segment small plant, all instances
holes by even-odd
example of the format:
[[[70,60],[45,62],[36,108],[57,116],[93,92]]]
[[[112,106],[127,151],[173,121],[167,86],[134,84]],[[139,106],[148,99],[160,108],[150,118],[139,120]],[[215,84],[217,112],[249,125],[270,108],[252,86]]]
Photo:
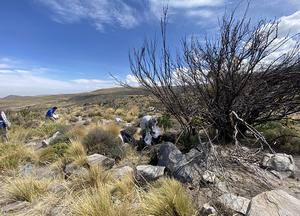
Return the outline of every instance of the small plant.
[[[7,179],[6,192],[9,198],[16,201],[26,201],[31,202],[36,198],[47,191],[47,189],[50,183],[50,181],[45,179],[42,180],[36,179],[32,177],[23,178]]]
[[[43,164],[51,163],[58,160],[58,159],[63,157],[67,151],[68,147],[68,145],[64,143],[56,143],[58,144],[51,145],[44,149],[39,153],[39,162]]]
[[[110,157],[117,158],[122,158],[123,156],[123,152],[120,139],[116,137],[111,133],[100,128],[96,128],[92,130],[84,137],[83,142],[83,144],[87,150],[89,154],[97,153],[106,155]]]
[[[158,118],[158,126],[162,127],[164,130],[165,131],[170,128],[172,127],[171,117],[170,114],[166,114],[162,115],[162,116]]]
[[[160,216],[164,215],[165,216],[172,216],[176,215],[185,216],[190,216],[197,215],[196,211],[184,189],[180,183],[173,179],[169,179],[167,178],[160,181],[150,189],[150,191],[144,195],[143,208],[145,215]]]

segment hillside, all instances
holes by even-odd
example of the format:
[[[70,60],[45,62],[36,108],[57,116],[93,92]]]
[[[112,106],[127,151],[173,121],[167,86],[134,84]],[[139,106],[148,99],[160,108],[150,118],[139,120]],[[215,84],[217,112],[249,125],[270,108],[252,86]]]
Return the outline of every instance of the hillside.
[[[0,99],[0,109],[12,109],[14,110],[28,107],[37,108],[44,108],[55,105],[64,106],[73,104],[92,103],[100,103],[118,98],[126,97],[132,95],[146,95],[146,92],[140,89],[118,88],[110,88],[106,89],[102,89],[91,92],[84,93],[70,94],[51,95],[41,96],[8,96],[4,98]]]

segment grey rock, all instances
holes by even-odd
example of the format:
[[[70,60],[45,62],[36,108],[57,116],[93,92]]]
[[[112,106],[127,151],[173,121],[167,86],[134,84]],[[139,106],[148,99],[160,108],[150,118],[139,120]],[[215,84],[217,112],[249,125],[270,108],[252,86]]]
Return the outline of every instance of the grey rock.
[[[25,177],[35,174],[35,166],[32,164],[31,163],[27,163],[27,164],[20,166],[18,170],[18,176]]]
[[[87,173],[89,171],[86,168],[79,166],[75,164],[71,163],[72,164],[67,164],[64,170],[64,172],[65,172],[67,176],[81,176]]]
[[[15,201],[17,202],[10,203],[3,207],[2,210],[5,213],[10,213],[22,210],[30,205],[30,203],[26,201]]]
[[[162,144],[161,144],[157,154],[158,154],[158,165],[161,166],[165,166],[170,173],[172,175],[177,179],[183,182],[195,183],[196,184],[201,180],[201,176],[200,173],[202,172],[200,168],[196,163],[192,163],[191,161],[187,161],[185,155],[181,153],[181,151],[173,144],[169,142],[166,143]]]
[[[215,183],[216,179],[216,176],[214,172],[207,170],[202,174],[202,180],[207,183],[211,183],[211,184]]]
[[[87,158],[87,164],[90,166],[101,166],[105,168],[109,169],[113,167],[115,163],[115,160],[111,158],[109,158],[103,155],[99,154],[92,154],[94,155],[89,155]]]
[[[213,216],[217,215],[217,212],[214,207],[211,206],[207,203],[205,203],[202,208],[201,207],[200,214],[203,216]]]
[[[112,170],[112,173],[113,177],[117,179],[121,179],[126,176],[131,175],[133,175],[134,171],[133,168],[132,168],[129,166],[125,166],[121,167],[115,168]]]
[[[224,193],[228,193],[229,192],[228,188],[226,184],[226,182],[225,182],[219,181],[221,182],[217,182],[216,185],[216,186],[220,192]]]
[[[54,170],[53,170],[48,166],[38,167],[31,163],[27,163],[27,164],[20,166],[18,172],[18,176],[25,177],[31,176],[35,176],[38,178],[43,178],[54,179],[60,176],[61,174],[58,172]]]
[[[300,214],[300,200],[290,195],[286,192],[282,190],[271,190],[273,191],[268,191],[260,194],[254,197],[251,201],[248,209],[246,215],[249,216],[272,216],[276,215],[281,216],[299,216]]]
[[[48,190],[54,193],[60,193],[65,192],[67,188],[62,184],[57,183],[55,184],[51,184],[48,188]]]
[[[186,160],[189,161],[196,158],[201,156],[201,152],[198,150],[194,148],[192,148],[189,152],[185,154]]]
[[[244,214],[246,214],[250,201],[249,199],[239,196],[237,196],[231,193],[226,193],[228,194],[224,194],[219,197],[218,196],[218,201],[228,208],[229,208],[237,212]]]
[[[272,169],[279,172],[291,172],[291,175],[293,175],[296,169],[296,167],[292,156],[282,153],[271,154],[267,153],[269,154],[265,154],[261,163],[261,164],[263,167]]]
[[[142,180],[151,181],[155,180],[164,175],[165,169],[165,167],[161,166],[144,165],[140,165],[136,167],[137,177],[138,180]]]

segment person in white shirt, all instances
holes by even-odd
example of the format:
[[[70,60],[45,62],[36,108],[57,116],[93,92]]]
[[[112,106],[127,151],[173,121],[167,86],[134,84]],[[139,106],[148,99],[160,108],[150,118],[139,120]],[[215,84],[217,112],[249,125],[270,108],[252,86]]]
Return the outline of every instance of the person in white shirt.
[[[4,143],[8,141],[8,129],[10,126],[10,122],[8,120],[4,111],[1,111],[0,114],[0,141]]]

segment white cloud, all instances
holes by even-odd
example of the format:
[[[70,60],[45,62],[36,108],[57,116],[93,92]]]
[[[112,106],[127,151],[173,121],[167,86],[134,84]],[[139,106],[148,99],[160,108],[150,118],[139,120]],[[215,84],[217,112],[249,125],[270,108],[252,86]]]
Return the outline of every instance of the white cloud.
[[[187,12],[185,14],[189,16],[197,15],[196,14],[197,9],[199,13],[201,9],[203,13],[204,11],[206,11],[202,17],[205,18],[208,16],[209,11],[207,8],[205,9],[203,7],[209,7],[211,8],[219,6],[223,4],[224,4],[224,0],[148,0],[150,5],[150,9],[156,16],[156,17],[160,18],[162,13],[162,8],[167,5],[171,14],[177,13],[179,11],[183,11]]]
[[[86,20],[90,21],[98,30],[103,30],[105,25],[116,25],[120,26],[124,28],[131,28],[137,26],[139,22],[136,10],[121,0],[89,0],[85,1],[77,0],[37,0],[41,3],[52,9],[52,17],[56,22],[65,23],[77,23],[81,21]]]
[[[90,91],[102,88],[112,87],[116,85],[113,80],[84,79],[65,80],[53,79],[46,76],[48,72],[53,73],[53,70],[45,67],[32,67],[24,65],[13,63],[9,64],[3,62],[9,62],[2,58],[0,61],[0,65],[6,64],[4,69],[0,68],[0,77],[1,85],[0,98],[9,95],[38,95],[55,94],[68,93]],[[8,61],[11,62],[17,62],[15,61]]]
[[[134,87],[138,87],[139,86],[139,82],[138,81],[134,75],[129,74],[129,75],[126,76],[126,83],[131,86]]]
[[[199,9],[197,10],[191,10],[187,12],[187,15],[193,17],[208,18],[210,18],[216,15],[215,14],[213,11],[204,9]]]
[[[300,33],[300,10],[288,16],[284,16],[279,19],[280,25],[279,23],[279,28],[281,36],[283,36],[287,34],[293,35],[298,34]]]

